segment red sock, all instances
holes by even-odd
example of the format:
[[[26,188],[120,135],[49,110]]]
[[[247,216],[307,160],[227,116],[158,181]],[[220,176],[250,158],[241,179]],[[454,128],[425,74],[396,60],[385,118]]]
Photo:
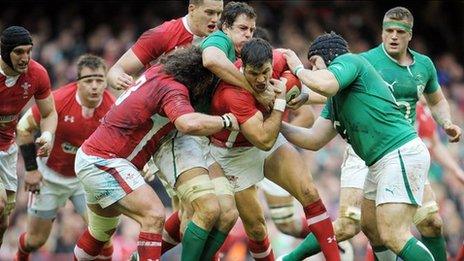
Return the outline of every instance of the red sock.
[[[303,239],[306,238],[306,237],[310,232],[311,234],[311,230],[308,225],[307,222],[306,218],[302,216],[301,218],[302,220],[302,225],[300,233],[299,238]]]
[[[275,259],[269,240],[267,235],[264,240],[260,241],[256,241],[249,239],[248,244],[249,249],[252,256],[255,260],[260,261],[274,261]]]
[[[83,234],[82,234],[78,240],[74,249],[74,259],[77,260],[86,260],[91,259],[91,260],[96,258],[102,250],[104,245],[107,242],[100,241],[94,238],[90,233],[88,229],[87,228]]]
[[[179,211],[174,211],[165,222],[163,231],[161,255],[163,254],[177,245],[181,242],[180,229],[180,224],[181,222],[179,216]]]
[[[137,244],[137,250],[140,260],[144,260],[159,261],[161,254],[162,237],[161,234],[152,233],[148,232],[140,232],[139,237]]]
[[[456,261],[464,261],[464,241],[457,256]]]
[[[317,239],[320,245],[322,251],[327,261],[340,261],[340,256],[339,251],[333,228],[330,218],[322,201],[320,199],[310,204],[304,208],[305,215],[310,229]]]
[[[28,261],[29,259],[29,252],[26,251],[26,242],[25,237],[26,233],[22,233],[19,238],[18,247],[18,251],[17,251],[15,260],[18,261]]]
[[[100,252],[96,260],[97,261],[111,261],[112,259],[113,249],[113,245],[110,245],[110,246],[103,248]]]

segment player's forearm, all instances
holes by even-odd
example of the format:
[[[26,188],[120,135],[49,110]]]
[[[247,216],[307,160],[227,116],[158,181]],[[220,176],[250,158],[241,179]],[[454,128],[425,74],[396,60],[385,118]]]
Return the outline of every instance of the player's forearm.
[[[204,66],[207,68],[222,80],[230,84],[241,87],[252,93],[254,93],[243,75],[235,66],[231,61],[227,59],[211,58],[206,58],[203,62]]]
[[[109,86],[115,88],[117,87],[116,81],[117,81],[119,75],[121,75],[124,73],[125,73],[121,65],[120,65],[116,63],[110,68],[107,74],[107,81]]]
[[[220,116],[212,116],[204,114],[198,113],[190,113],[190,114],[182,116],[177,119],[175,123],[176,128],[180,131],[185,134],[199,136],[208,136],[216,133],[224,129],[224,125],[223,120]]]
[[[261,135],[259,135],[257,140],[253,144],[260,149],[265,150],[270,150],[273,146],[277,139],[281,126],[283,113],[277,110],[273,110],[270,115],[267,119],[263,121],[261,128]]]
[[[56,131],[57,126],[57,122],[58,118],[56,110],[53,109],[53,110],[49,112],[46,116],[42,116],[42,118],[40,122],[40,129],[42,133],[44,132],[48,132],[53,135]]]
[[[282,125],[281,132],[288,141],[293,144],[299,147],[306,149],[316,151],[323,147],[318,144],[315,138],[313,138],[314,135],[311,129],[304,128],[292,125],[284,122]]]
[[[327,97],[317,93],[313,91],[310,91],[309,93],[309,97],[307,102],[305,103],[309,105],[321,104],[325,104],[327,100]]]
[[[452,123],[449,104],[446,100],[447,99],[442,99],[435,104],[430,104],[429,106],[432,113],[433,117],[438,124],[443,127],[446,124]]]
[[[297,75],[301,82],[305,85],[310,89],[317,93],[326,97],[330,97],[336,94],[339,88],[338,82],[334,76],[330,71],[326,70],[311,71],[311,70],[302,69],[297,71]]]

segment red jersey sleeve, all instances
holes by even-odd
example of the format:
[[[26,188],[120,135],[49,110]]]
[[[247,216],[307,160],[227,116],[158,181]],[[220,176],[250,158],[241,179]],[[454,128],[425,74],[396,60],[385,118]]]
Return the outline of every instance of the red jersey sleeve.
[[[157,58],[164,53],[167,48],[168,40],[171,38],[168,36],[169,32],[166,27],[166,23],[148,30],[143,33],[139,38],[135,44],[131,48],[134,53],[142,63],[144,65],[146,65]]]
[[[177,89],[172,89],[168,91],[164,97],[161,102],[161,107],[171,122],[174,123],[177,118],[185,114],[194,112],[194,109],[191,104],[189,99],[189,95],[187,90],[183,90],[180,88],[175,88]]]
[[[230,112],[234,114],[237,119],[239,124],[242,124],[255,115],[258,110],[255,103],[255,100],[252,94],[243,90],[239,89],[231,88],[227,88],[222,91],[222,100],[226,103],[229,108]]]
[[[51,91],[51,85],[49,76],[45,68],[41,67],[38,70],[37,76],[36,81],[37,79],[38,88],[36,92],[34,94],[35,99],[44,99],[48,97],[50,95]]]

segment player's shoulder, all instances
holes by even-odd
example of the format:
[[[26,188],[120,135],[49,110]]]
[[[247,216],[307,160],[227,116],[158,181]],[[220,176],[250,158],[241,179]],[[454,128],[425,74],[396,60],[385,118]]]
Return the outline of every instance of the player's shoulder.
[[[353,53],[346,53],[336,57],[333,61],[334,64],[339,63],[352,63],[356,64],[365,63],[367,62],[361,55]]]
[[[159,31],[174,33],[180,33],[186,31],[185,27],[183,23],[183,17],[179,17],[181,18],[178,18],[163,22],[162,24],[152,29],[156,29]]]
[[[44,66],[42,65],[38,62],[32,59],[29,61],[28,68],[28,72],[27,72],[31,77],[36,78],[43,77],[47,77],[48,79],[48,73]]]
[[[231,39],[221,30],[216,30],[216,31],[207,36],[204,40],[203,39],[202,45],[206,43],[209,43],[219,41],[231,41]]]
[[[425,66],[429,69],[433,67],[434,67],[433,63],[430,57],[424,54],[423,54],[411,49],[409,49],[409,50],[413,56],[416,63],[421,64]]]
[[[381,62],[382,60],[386,58],[386,54],[384,50],[382,44],[381,44],[377,46],[359,54],[362,57],[368,61],[372,64],[376,64],[377,62]]]

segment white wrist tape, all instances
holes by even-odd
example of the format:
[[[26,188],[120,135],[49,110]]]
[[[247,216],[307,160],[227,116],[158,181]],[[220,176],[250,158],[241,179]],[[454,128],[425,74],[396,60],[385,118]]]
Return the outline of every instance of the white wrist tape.
[[[42,131],[41,137],[48,143],[50,143],[52,141],[53,137],[53,135],[48,131],[44,131],[43,133]]]
[[[276,110],[283,112],[285,111],[286,105],[286,100],[282,99],[275,99],[273,109]]]

